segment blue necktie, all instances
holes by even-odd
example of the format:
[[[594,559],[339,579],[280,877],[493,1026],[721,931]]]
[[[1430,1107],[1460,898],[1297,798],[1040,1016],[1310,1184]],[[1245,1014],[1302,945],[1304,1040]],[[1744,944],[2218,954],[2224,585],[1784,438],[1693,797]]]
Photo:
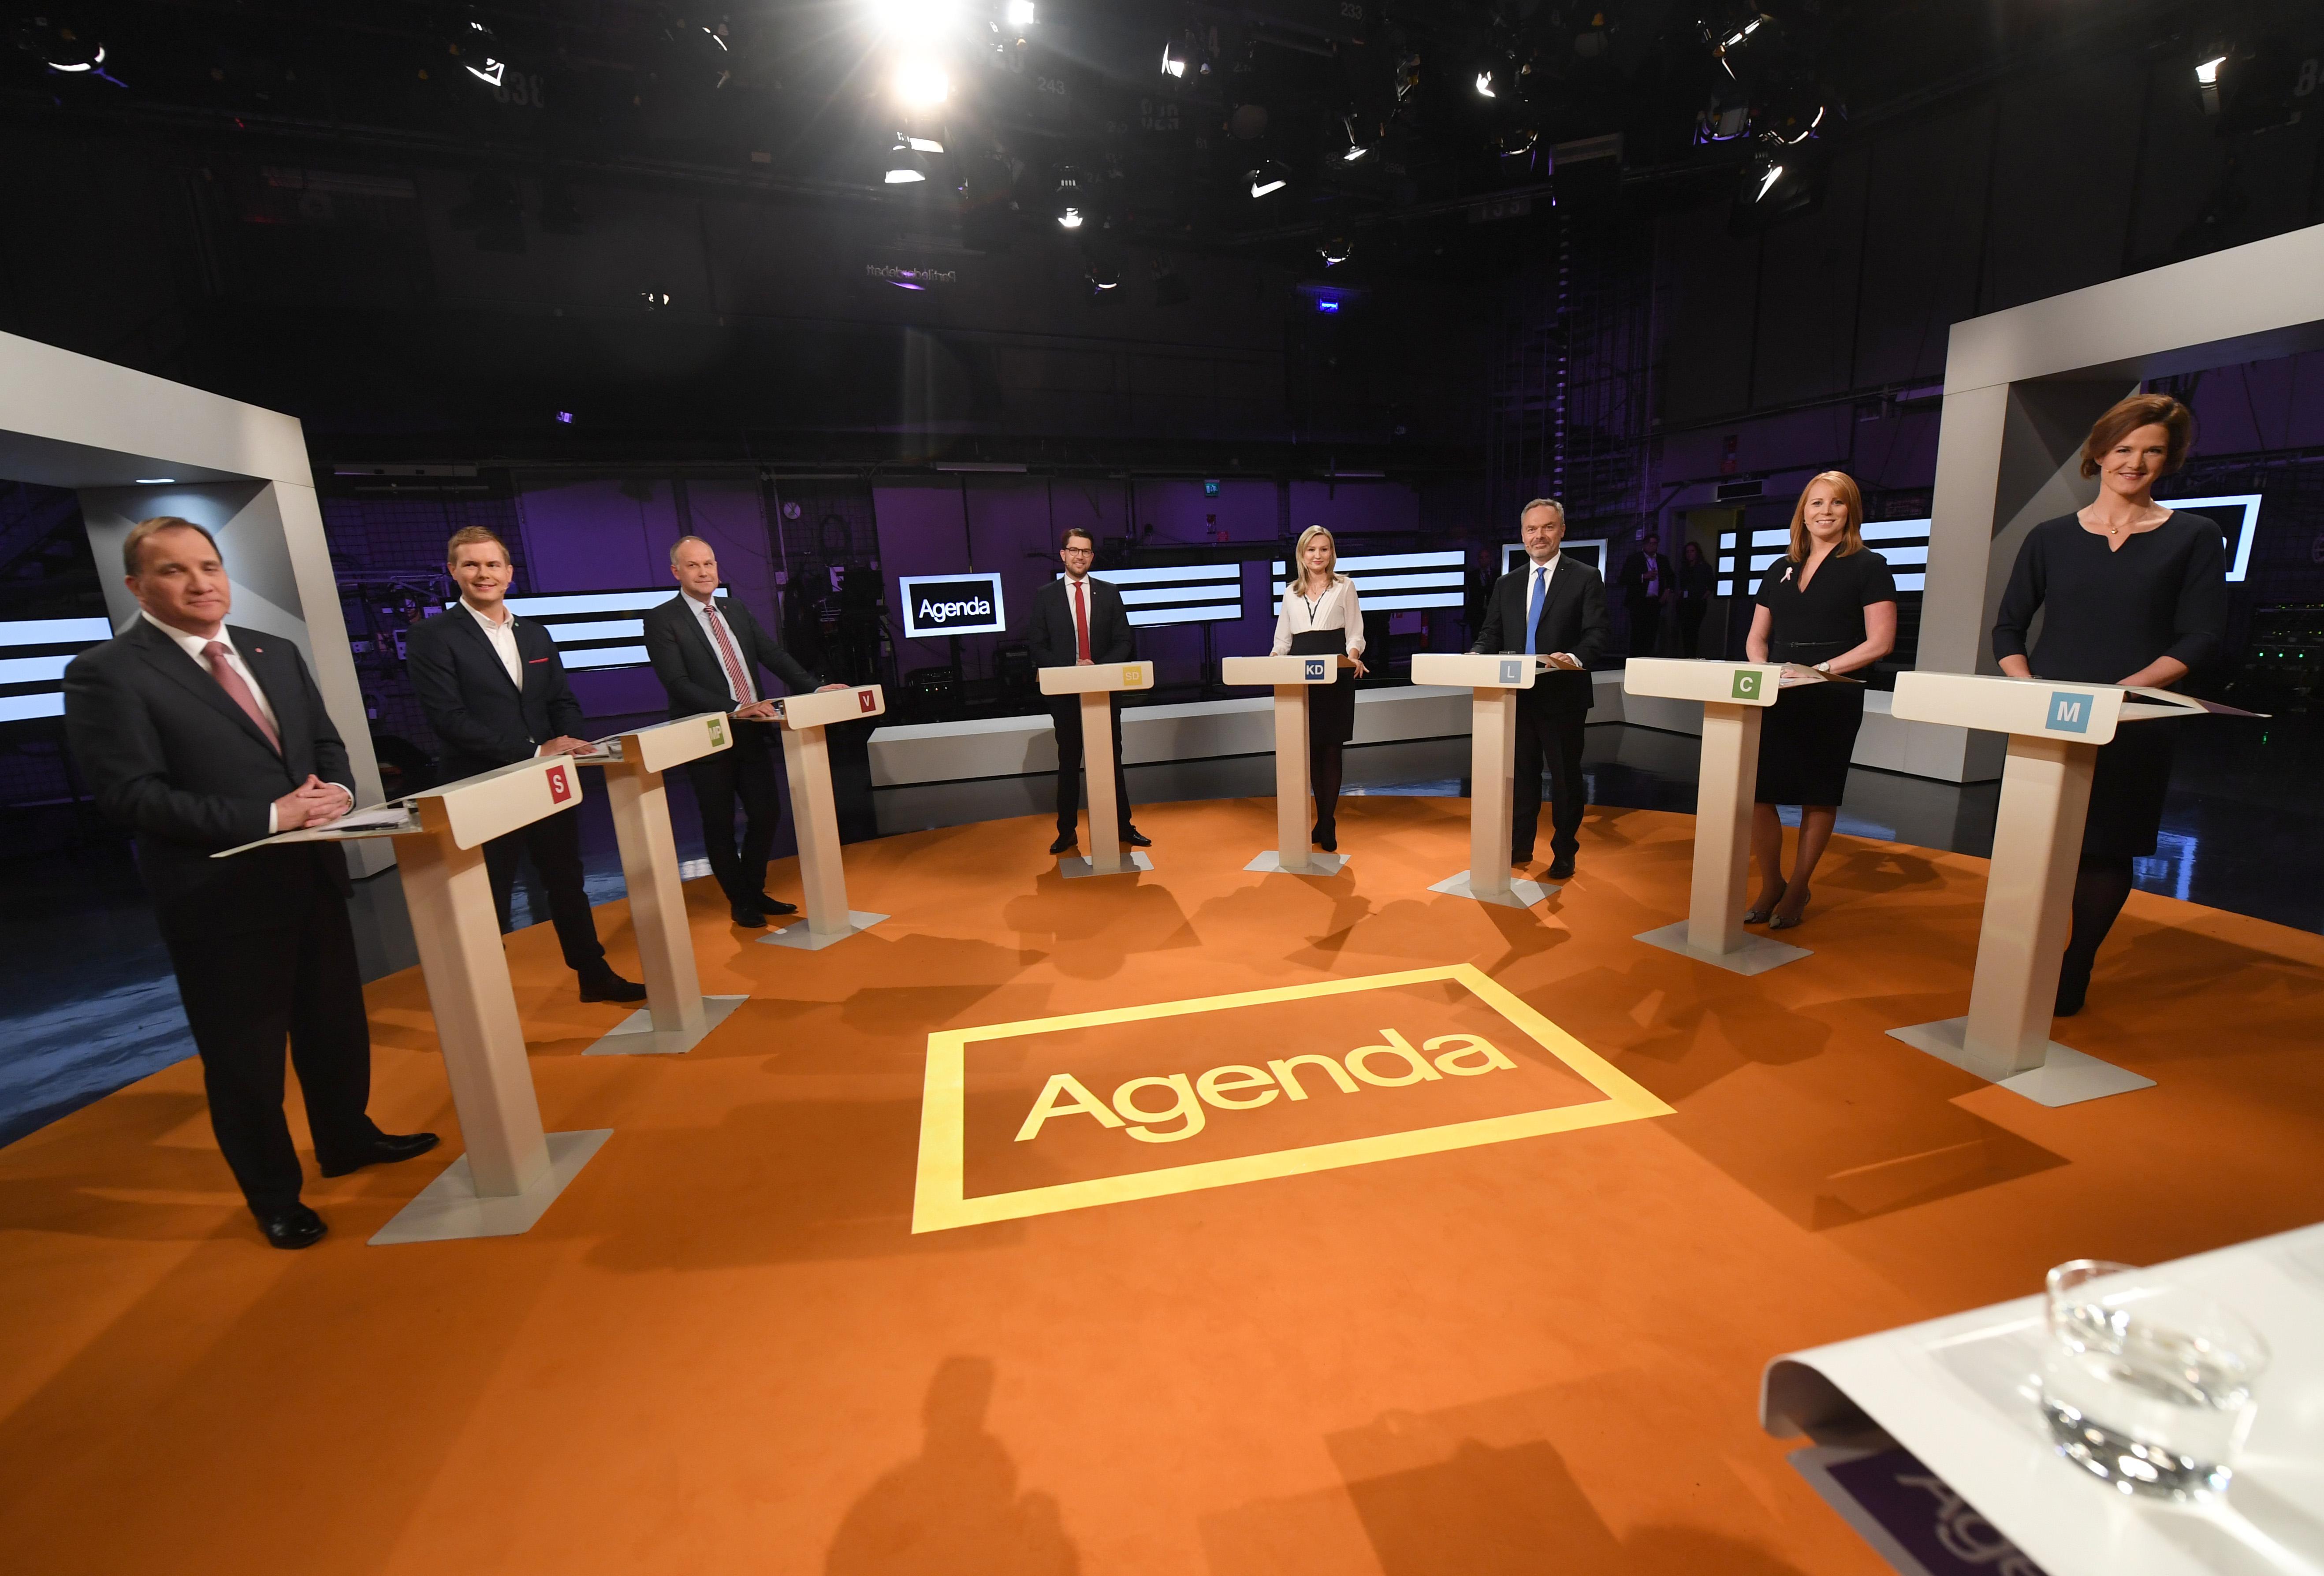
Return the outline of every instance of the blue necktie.
[[[1528,655],[1536,654],[1537,629],[1545,597],[1545,579],[1548,569],[1545,566],[1536,567],[1533,585],[1529,600],[1525,653]]]

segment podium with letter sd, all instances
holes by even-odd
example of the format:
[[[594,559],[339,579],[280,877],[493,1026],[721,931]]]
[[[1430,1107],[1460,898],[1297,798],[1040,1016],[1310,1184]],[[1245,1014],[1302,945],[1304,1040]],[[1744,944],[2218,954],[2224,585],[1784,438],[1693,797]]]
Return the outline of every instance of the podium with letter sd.
[[[1045,667],[1038,670],[1042,695],[1078,696],[1084,745],[1084,768],[1087,783],[1091,853],[1087,859],[1069,855],[1059,858],[1059,873],[1068,878],[1134,872],[1154,868],[1143,851],[1123,852],[1119,834],[1121,807],[1117,801],[1115,784],[1115,753],[1111,719],[1111,696],[1117,692],[1152,689],[1155,676],[1152,661]]]
[[[871,685],[788,696],[778,702],[787,781],[791,799],[804,899],[805,919],[761,937],[762,943],[818,951],[886,920],[886,914],[851,910],[848,902],[825,731],[831,724],[871,719],[885,714],[882,687]]]
[[[1743,974],[1755,974],[1811,954],[1810,950],[1748,934],[1741,924],[1763,712],[1776,702],[1785,670],[1783,663],[1740,663],[1720,660],[1629,658],[1625,668],[1626,694],[1702,702],[1703,709],[1697,806],[1688,918],[1640,935],[1635,938]]]
[[[1346,864],[1347,855],[1313,850],[1310,838],[1309,691],[1313,687],[1339,681],[1342,670],[1353,667],[1349,658],[1326,655],[1226,657],[1222,663],[1222,680],[1229,686],[1262,685],[1272,687],[1277,832],[1277,848],[1259,855],[1244,867],[1249,871],[1334,875]]]
[[[1434,885],[1428,889],[1508,907],[1526,908],[1543,900],[1557,886],[1514,877],[1509,854],[1512,829],[1517,692],[1533,687],[1537,675],[1550,668],[1547,657],[1505,654],[1416,652],[1412,658],[1411,674],[1414,684],[1472,689],[1472,716],[1471,863],[1468,870]]]

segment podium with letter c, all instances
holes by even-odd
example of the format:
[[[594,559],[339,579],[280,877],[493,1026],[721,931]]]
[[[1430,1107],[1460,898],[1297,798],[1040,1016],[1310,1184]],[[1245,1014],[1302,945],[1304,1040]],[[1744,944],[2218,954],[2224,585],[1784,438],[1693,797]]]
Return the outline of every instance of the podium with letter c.
[[[1517,692],[1533,687],[1537,675],[1550,666],[1546,657],[1509,654],[1415,652],[1411,659],[1414,684],[1472,689],[1472,712],[1471,864],[1468,870],[1433,885],[1429,889],[1503,906],[1526,908],[1544,899],[1556,886],[1514,877],[1509,856],[1512,827]]]
[[[1785,664],[1631,657],[1625,667],[1624,689],[1628,694],[1701,702],[1704,709],[1689,910],[1686,920],[1641,934],[1635,938],[1748,976],[1812,954],[1810,950],[1748,934],[1741,924],[1763,712],[1777,700]]]
[[[1059,858],[1059,873],[1068,878],[1133,872],[1153,869],[1150,859],[1140,850],[1123,853],[1119,834],[1121,807],[1117,801],[1111,698],[1115,692],[1152,689],[1155,677],[1153,662],[1095,663],[1038,668],[1042,695],[1078,696],[1089,810],[1091,853],[1087,859],[1069,855]]]
[[[1342,671],[1353,666],[1348,658],[1325,655],[1229,657],[1222,660],[1222,681],[1230,686],[1264,685],[1272,687],[1277,835],[1277,848],[1259,855],[1244,868],[1250,871],[1333,875],[1345,866],[1347,855],[1313,850],[1310,838],[1309,691],[1313,687],[1339,681]]]
[[[879,685],[789,695],[778,702],[784,762],[792,806],[806,918],[762,937],[761,943],[817,951],[883,922],[889,915],[851,910],[846,891],[825,729],[835,723],[872,719],[885,714],[884,693]]]

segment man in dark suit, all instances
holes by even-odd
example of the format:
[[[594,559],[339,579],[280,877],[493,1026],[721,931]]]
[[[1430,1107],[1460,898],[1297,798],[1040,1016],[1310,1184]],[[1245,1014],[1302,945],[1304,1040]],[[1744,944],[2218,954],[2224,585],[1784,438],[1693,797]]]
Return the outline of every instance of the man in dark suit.
[[[453,534],[447,544],[447,569],[461,588],[461,600],[452,610],[412,626],[406,640],[407,669],[421,707],[438,740],[444,779],[460,779],[540,755],[579,754],[591,746],[576,733],[586,724],[548,629],[517,618],[504,604],[512,573],[505,546],[485,527],[467,527]],[[511,924],[511,899],[520,853],[529,853],[544,886],[565,963],[577,973],[582,1001],[637,1001],[645,999],[645,988],[613,972],[596,933],[584,882],[577,804],[485,843],[484,856],[496,909],[504,932]]]
[[[1590,668],[1602,653],[1609,630],[1603,580],[1590,564],[1563,557],[1561,547],[1565,527],[1563,507],[1554,500],[1536,499],[1520,512],[1526,562],[1499,579],[1488,597],[1483,625],[1472,650],[1489,653],[1516,652],[1550,655],[1560,666],[1537,676],[1533,688],[1517,692],[1511,863],[1529,863],[1537,831],[1545,755],[1552,780],[1552,880],[1572,876],[1585,797],[1582,768],[1586,715],[1594,700]]]
[[[1063,532],[1059,551],[1065,575],[1037,591],[1025,636],[1037,668],[1123,663],[1134,660],[1134,639],[1123,601],[1117,588],[1090,576],[1096,548],[1092,533],[1076,527]],[[1057,751],[1056,819],[1058,833],[1050,853],[1063,855],[1077,848],[1084,743],[1078,696],[1048,696]],[[1121,697],[1118,692],[1110,697],[1120,841],[1134,848],[1152,845],[1134,826],[1121,760]]]
[[[1668,558],[1660,553],[1658,534],[1650,531],[1642,538],[1640,548],[1628,555],[1618,578],[1626,608],[1629,640],[1628,655],[1648,657],[1655,656],[1663,608],[1678,595],[1673,567]]]
[[[733,597],[716,597],[720,576],[714,548],[700,537],[687,536],[672,546],[669,563],[681,594],[648,611],[643,620],[646,648],[656,675],[669,697],[672,719],[714,712],[729,713],[737,722],[730,749],[697,759],[687,765],[701,816],[707,859],[730,903],[730,917],[739,926],[763,929],[769,915],[796,914],[796,907],[764,891],[768,861],[780,816],[776,709],[756,676],[761,668],[773,673],[795,694],[816,688],[815,678]],[[744,814],[739,847],[734,820],[738,798]]]
[[[342,853],[333,843],[285,843],[216,861],[211,854],[280,833],[329,823],[354,806],[348,756],[294,643],[225,622],[231,590],[212,538],[194,523],[164,516],[137,523],[124,544],[126,583],[143,611],[121,634],[75,657],[63,679],[69,742],[103,813],[131,829],[198,1051],[217,1140],[269,1243],[303,1249],[325,1234],[324,1221],[299,1200],[303,1173],[282,1109],[284,1043],[289,1038],[320,1168],[327,1177],[420,1155],[437,1144],[435,1134],[385,1135],[366,1114],[371,1076],[369,1033],[346,899],[351,889]]]

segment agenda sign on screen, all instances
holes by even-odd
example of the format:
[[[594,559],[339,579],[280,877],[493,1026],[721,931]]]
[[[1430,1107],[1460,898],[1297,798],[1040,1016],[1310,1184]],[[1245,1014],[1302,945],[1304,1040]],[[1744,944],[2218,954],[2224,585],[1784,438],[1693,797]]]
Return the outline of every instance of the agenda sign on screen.
[[[1004,632],[1006,623],[1000,575],[993,573],[927,576],[899,576],[898,583],[907,638],[917,639]]]

